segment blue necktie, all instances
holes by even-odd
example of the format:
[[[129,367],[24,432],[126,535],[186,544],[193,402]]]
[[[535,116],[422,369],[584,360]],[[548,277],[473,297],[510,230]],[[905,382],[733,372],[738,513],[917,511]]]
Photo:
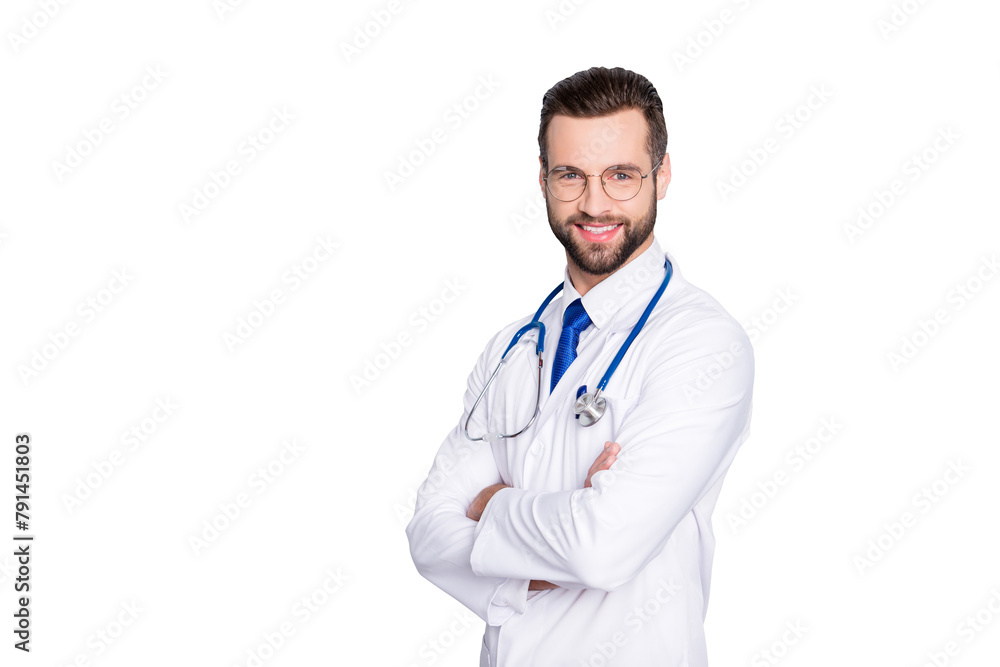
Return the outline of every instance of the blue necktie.
[[[563,321],[563,327],[553,363],[550,390],[552,392],[560,379],[577,355],[577,346],[579,341],[580,333],[591,324],[591,320],[584,308],[580,299],[576,299],[565,310]]]

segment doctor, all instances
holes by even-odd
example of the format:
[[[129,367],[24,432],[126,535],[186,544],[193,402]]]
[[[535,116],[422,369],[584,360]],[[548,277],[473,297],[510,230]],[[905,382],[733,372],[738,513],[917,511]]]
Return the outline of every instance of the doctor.
[[[552,231],[567,251],[562,290],[538,316],[546,331],[539,398],[536,328],[525,334],[508,354],[500,375],[487,383],[516,331],[533,319],[530,314],[502,328],[487,345],[468,378],[463,415],[442,444],[417,497],[414,516],[406,529],[412,556],[419,573],[478,615],[486,624],[480,661],[482,667],[595,667],[603,665],[704,667],[708,664],[704,627],[714,546],[711,518],[724,476],[749,430],[754,366],[752,350],[743,328],[709,294],[685,280],[674,255],[662,249],[653,234],[658,200],[664,198],[671,174],[661,99],[648,79],[625,69],[590,68],[558,82],[543,96],[539,137],[539,181]],[[652,302],[648,317],[602,391],[607,409],[596,423],[585,427],[573,408],[579,393],[593,391]],[[541,301],[551,287],[539,285],[538,294],[524,294],[525,308]],[[473,441],[485,434],[514,434],[531,422],[518,436]]]

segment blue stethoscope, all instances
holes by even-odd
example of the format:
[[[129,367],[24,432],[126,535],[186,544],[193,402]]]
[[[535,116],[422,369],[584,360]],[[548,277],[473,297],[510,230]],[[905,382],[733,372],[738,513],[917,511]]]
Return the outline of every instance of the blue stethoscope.
[[[532,320],[517,331],[508,345],[495,369],[474,403],[464,426],[465,435],[469,440],[487,442],[491,439],[514,438],[528,429],[534,421],[539,411],[541,388],[542,362],[545,328],[540,318],[546,308],[563,287],[562,282],[548,295],[536,312]],[[505,363],[508,354],[524,334],[537,327],[536,355],[538,362],[538,382],[535,408],[529,421],[522,429],[512,434],[488,433],[475,439],[469,434],[468,427],[473,414]],[[632,343],[642,329],[649,316],[666,288],[672,275],[672,266],[669,259],[665,259],[666,274],[661,284],[599,382],[596,391],[591,394],[585,386],[580,388],[574,409],[580,423],[586,427],[593,425],[601,418],[606,410],[606,400],[601,394]]]

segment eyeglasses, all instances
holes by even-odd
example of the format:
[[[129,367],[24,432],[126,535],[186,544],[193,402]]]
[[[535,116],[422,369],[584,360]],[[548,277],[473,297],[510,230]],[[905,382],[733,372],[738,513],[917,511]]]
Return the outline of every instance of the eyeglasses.
[[[620,201],[630,200],[638,194],[645,178],[659,167],[661,160],[644,176],[637,168],[630,166],[614,165],[606,169],[600,176],[602,187],[610,198]],[[599,176],[595,174],[587,175],[579,168],[568,166],[559,166],[549,171],[544,178],[547,190],[555,199],[564,202],[574,201],[584,193],[591,176]]]

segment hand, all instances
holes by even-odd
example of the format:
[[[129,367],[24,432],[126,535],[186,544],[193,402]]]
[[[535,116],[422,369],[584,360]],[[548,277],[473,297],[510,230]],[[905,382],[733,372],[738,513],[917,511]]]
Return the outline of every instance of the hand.
[[[609,469],[613,463],[617,460],[617,455],[620,451],[620,444],[613,442],[607,442],[606,447],[598,456],[593,464],[590,468],[584,484],[584,488],[592,487],[591,478],[597,471]]]
[[[473,501],[467,512],[467,517],[475,521],[479,521],[486,506],[489,501],[498,490],[505,488],[512,488],[508,485],[500,483],[489,486],[482,490]]]

